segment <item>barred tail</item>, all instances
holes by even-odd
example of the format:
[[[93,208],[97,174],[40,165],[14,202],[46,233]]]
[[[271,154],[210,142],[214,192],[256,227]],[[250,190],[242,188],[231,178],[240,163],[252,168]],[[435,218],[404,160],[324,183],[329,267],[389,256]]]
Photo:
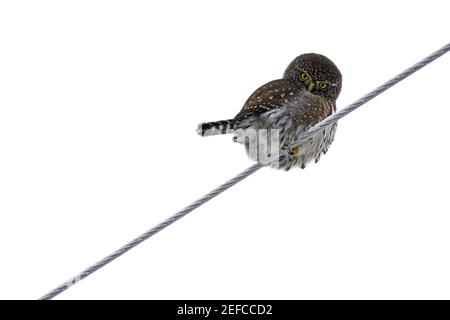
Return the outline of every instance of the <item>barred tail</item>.
[[[197,129],[197,133],[202,136],[207,136],[223,134],[229,133],[226,131],[233,130],[234,128],[234,123],[233,119],[227,119],[229,120],[224,120],[211,122],[207,122],[199,124]]]

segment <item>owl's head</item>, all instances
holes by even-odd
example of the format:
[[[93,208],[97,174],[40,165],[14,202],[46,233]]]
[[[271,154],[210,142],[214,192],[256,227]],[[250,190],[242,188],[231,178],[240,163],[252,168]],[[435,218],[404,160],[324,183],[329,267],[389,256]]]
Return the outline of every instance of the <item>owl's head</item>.
[[[341,90],[342,80],[342,76],[339,70],[331,60],[322,55],[314,53],[309,53],[307,54],[303,54],[295,58],[288,66],[284,73],[283,78],[293,80],[298,87],[303,88],[314,94],[323,96],[336,100]]]

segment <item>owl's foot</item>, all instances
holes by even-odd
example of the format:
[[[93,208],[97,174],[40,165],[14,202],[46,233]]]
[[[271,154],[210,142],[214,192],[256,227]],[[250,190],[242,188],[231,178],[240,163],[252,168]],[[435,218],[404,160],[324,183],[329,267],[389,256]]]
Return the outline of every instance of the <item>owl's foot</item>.
[[[300,153],[300,147],[296,146],[298,147],[295,147],[288,150],[290,151],[288,151],[290,155],[293,155],[298,156]]]
[[[291,148],[290,149],[289,145],[287,145],[281,148],[284,150],[287,150],[288,154],[292,156],[298,156],[300,153],[300,147],[298,146]]]

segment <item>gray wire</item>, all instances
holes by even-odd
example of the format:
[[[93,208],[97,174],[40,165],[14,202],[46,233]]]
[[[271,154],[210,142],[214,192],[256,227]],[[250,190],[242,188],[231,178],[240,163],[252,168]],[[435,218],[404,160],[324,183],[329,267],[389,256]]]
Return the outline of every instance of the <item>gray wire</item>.
[[[252,174],[264,166],[263,164],[257,163],[248,168],[227,182],[221,185],[199,199],[175,214],[141,235],[120,248],[110,255],[106,257],[80,273],[80,274],[69,280],[40,298],[40,300],[48,300],[53,298],[69,288],[70,287],[85,278],[114,260],[152,236],[170,225],[183,217],[226,190]]]
[[[82,280],[127,252],[152,236],[170,225],[236,184],[268,164],[269,163],[258,163],[251,166],[227,182],[218,187],[172,216],[141,235],[103,259],[96,263],[79,274],[41,297],[40,300],[47,300],[52,299],[78,282]],[[448,44],[380,86],[340,111],[320,122],[301,135],[299,139],[288,146],[292,148],[299,145],[315,134],[347,115],[375,97],[425,66],[444,54],[450,51],[450,43]],[[276,156],[281,156],[288,151],[284,151]]]
[[[286,149],[291,149],[298,146],[317,133],[332,124],[336,122],[345,116],[354,111],[366,103],[385,91],[435,60],[444,54],[450,51],[450,43],[443,47],[404,71],[367,94],[341,110],[323,120],[312,127],[304,133],[295,141],[289,144]],[[285,150],[267,160],[264,164],[267,164],[281,156],[286,154],[289,151]]]
[[[289,147],[294,147],[299,145],[315,134],[352,112],[388,89],[392,87],[409,76],[427,65],[446,53],[450,51],[450,43],[449,43],[422,60],[402,72],[396,76],[354,102],[331,116],[328,117],[311,128],[305,133],[300,136],[299,139],[289,145]]]

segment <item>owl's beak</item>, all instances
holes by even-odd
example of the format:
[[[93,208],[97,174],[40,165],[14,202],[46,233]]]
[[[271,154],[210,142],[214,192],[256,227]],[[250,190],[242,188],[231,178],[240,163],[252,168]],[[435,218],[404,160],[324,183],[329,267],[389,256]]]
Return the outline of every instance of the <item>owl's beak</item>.
[[[313,88],[314,90],[315,85],[314,81],[313,83],[312,81],[309,85],[307,90],[310,92],[312,92]]]

